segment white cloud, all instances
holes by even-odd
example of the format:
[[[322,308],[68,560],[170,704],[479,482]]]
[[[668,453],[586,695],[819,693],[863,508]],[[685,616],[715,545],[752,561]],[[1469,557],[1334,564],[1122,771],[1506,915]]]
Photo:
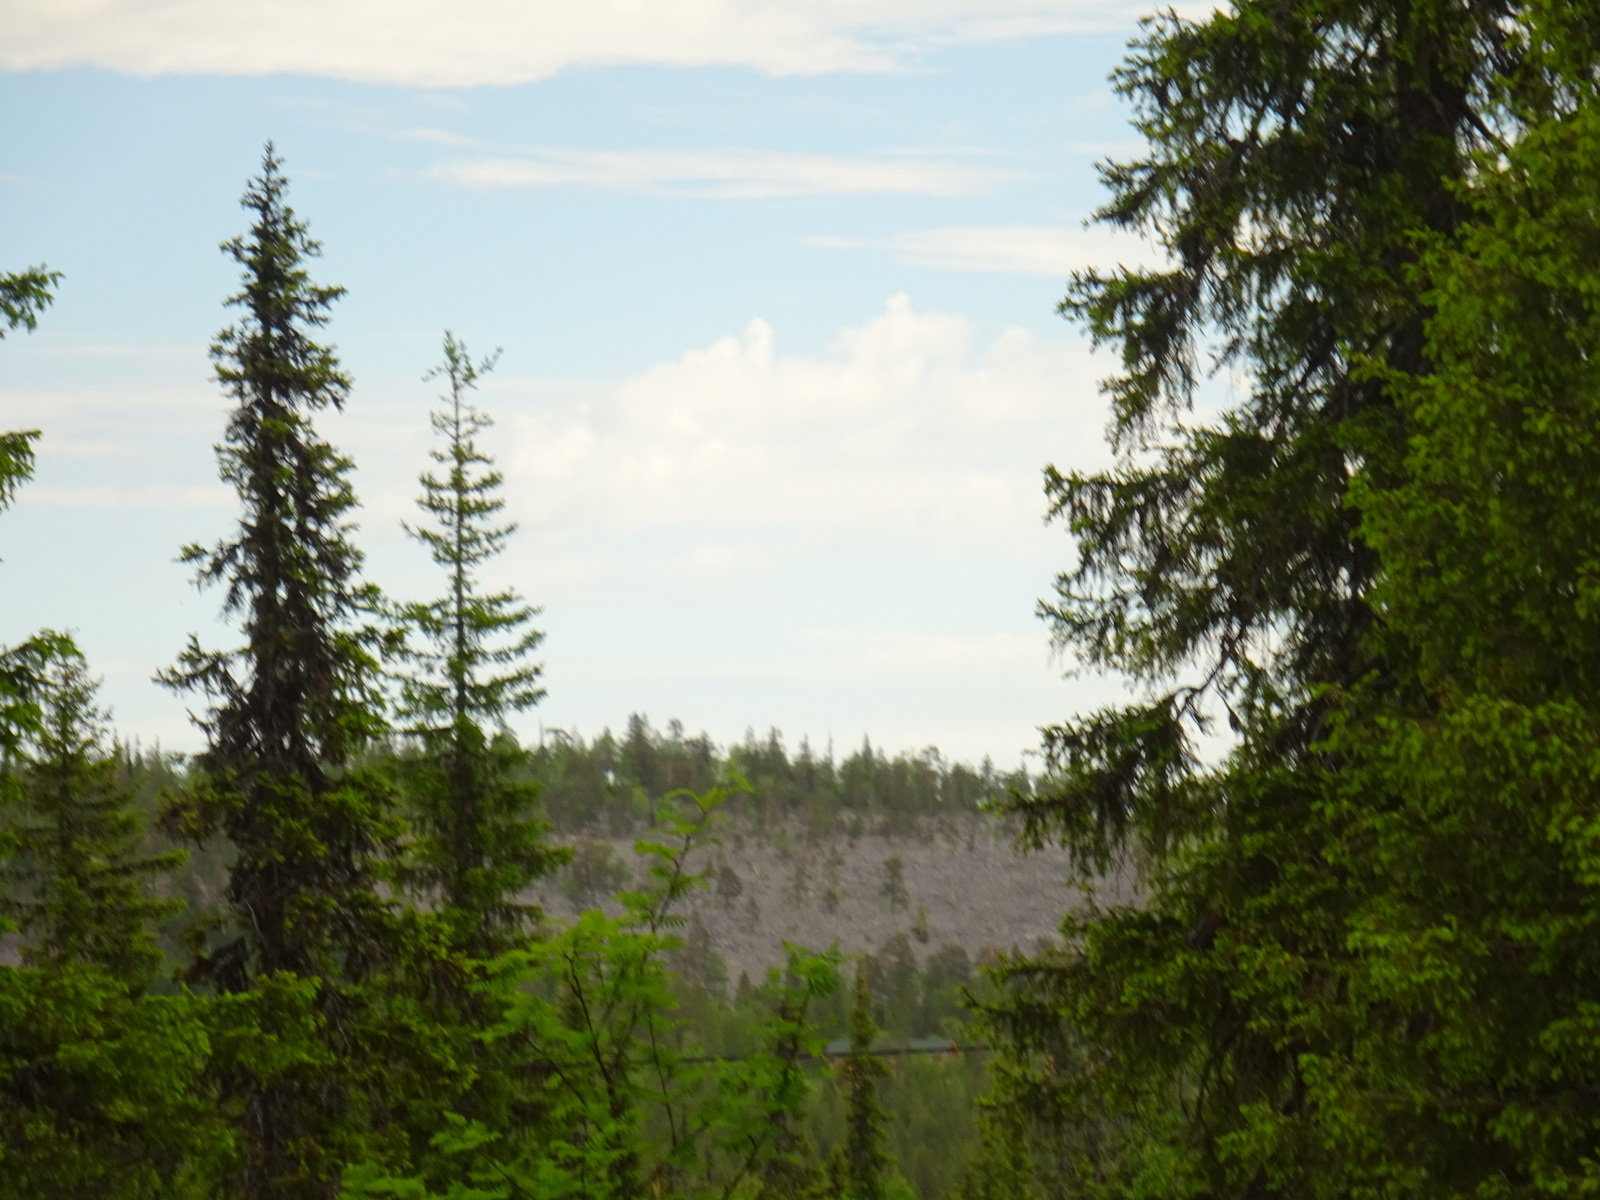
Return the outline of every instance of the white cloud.
[[[621,190],[675,189],[718,198],[752,198],[805,195],[872,194],[968,195],[1019,177],[1012,172],[945,161],[893,156],[866,158],[735,149],[704,151],[639,150],[613,151],[543,148],[517,157],[491,157],[463,160],[435,167],[432,176],[465,185],[490,188],[534,188],[567,185],[583,185]]]
[[[679,66],[742,65],[779,75],[892,70],[930,45],[1129,26],[1145,5],[1123,0],[584,0],[164,0],[6,0],[0,25],[0,68],[16,70],[91,65],[143,75],[170,73],[244,75],[284,72],[425,86],[526,83],[578,64],[645,63]]]
[[[826,356],[783,356],[769,323],[753,318],[743,331],[621,383],[604,398],[506,406],[507,473],[527,528],[594,547],[628,536],[669,534],[682,545],[682,568],[694,572],[740,561],[740,542],[760,543],[768,560],[786,545],[799,554],[809,542],[860,533],[936,549],[956,546],[1028,550],[1040,533],[1042,464],[1053,456],[1066,465],[1101,461],[1104,407],[1094,383],[1099,367],[1079,340],[1048,342],[1015,328],[978,347],[970,321],[958,315],[919,312],[899,294],[869,323],[841,332]]]
[[[883,240],[817,236],[805,239],[808,245],[827,249],[889,251],[909,265],[963,271],[1032,274],[1060,277],[1091,267],[1138,266],[1152,265],[1160,261],[1160,252],[1147,242],[1100,227],[1077,229],[1054,226],[1015,225],[990,227],[958,227],[903,233]]]

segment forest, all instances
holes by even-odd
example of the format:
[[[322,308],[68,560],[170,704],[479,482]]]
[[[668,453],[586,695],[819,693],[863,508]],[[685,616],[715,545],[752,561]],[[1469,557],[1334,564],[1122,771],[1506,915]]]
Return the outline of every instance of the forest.
[[[1044,468],[1044,505],[1074,549],[1038,612],[1078,668],[1122,677],[1130,699],[1044,726],[1040,771],[1010,775],[921,755],[789,753],[776,732],[725,748],[635,716],[621,735],[520,744],[507,724],[542,698],[537,608],[481,579],[513,537],[475,388],[495,362],[444,335],[432,455],[410,531],[438,565],[437,599],[400,600],[364,576],[351,463],[315,425],[360,398],[323,334],[343,291],[312,276],[319,251],[271,142],[242,199],[247,229],[223,247],[242,280],[209,353],[232,410],[216,452],[239,513],[230,535],[180,552],[238,634],[229,648],[190,641],[156,680],[191,704],[205,749],[185,759],[128,747],[99,707],[95,672],[66,633],[41,629],[0,656],[0,1194],[9,1197],[487,1200],[633,1197],[1171,1200],[1585,1196],[1600,1178],[1600,208],[1600,11],[1564,0],[1236,0],[1206,15],[1150,17],[1113,79],[1133,113],[1139,149],[1101,166],[1103,224],[1144,234],[1165,252],[1157,265],[1077,272],[1058,308],[1119,364],[1104,384],[1113,465],[1093,473]],[[1065,906],[1054,938],[981,952],[924,937],[886,859],[881,899],[907,927],[867,952],[789,943],[768,972],[733,974],[686,914],[698,894],[738,895],[715,858],[719,838],[768,839],[804,868],[842,838],[930,839],[978,825],[1095,880],[1131,873],[1138,886]],[[0,331],[25,335],[71,281],[44,265],[0,277]],[[0,434],[0,502],[10,505],[49,443],[49,429]],[[541,887],[570,900],[569,916],[543,911]],[[637,865],[618,864],[606,839],[632,841]]]

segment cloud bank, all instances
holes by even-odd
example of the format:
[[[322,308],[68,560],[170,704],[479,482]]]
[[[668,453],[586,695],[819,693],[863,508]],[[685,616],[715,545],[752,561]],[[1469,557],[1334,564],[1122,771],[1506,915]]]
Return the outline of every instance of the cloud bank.
[[[748,66],[775,75],[893,71],[934,45],[1129,26],[1142,8],[1124,0],[583,0],[183,0],[6,0],[0,20],[0,69],[19,70],[93,66],[140,75],[177,74],[255,75],[288,72],[361,81],[438,87],[525,83],[580,65]]]
[[[598,393],[586,393],[563,404],[546,401],[508,403],[502,434],[508,480],[529,538],[613,549],[590,560],[590,568],[606,574],[604,560],[623,565],[624,543],[653,540],[663,548],[662,569],[718,576],[778,569],[784,556],[839,541],[890,542],[940,553],[978,549],[1026,558],[1043,554],[1041,468],[1052,457],[1065,466],[1103,461],[1104,406],[1093,382],[1102,367],[1079,340],[1048,342],[1014,328],[980,346],[971,323],[960,315],[918,312],[905,295],[896,295],[868,323],[842,331],[824,356],[784,356],[769,323],[753,318],[744,330]],[[621,568],[636,583],[640,563]],[[517,385],[498,385],[509,402]]]
[[[520,156],[465,159],[435,167],[429,174],[440,180],[481,188],[539,188],[574,185],[629,191],[665,190],[717,198],[733,199],[860,194],[971,195],[1019,177],[1017,173],[925,158],[886,156],[867,158],[736,149],[705,151],[640,150],[636,151],[598,151],[558,148],[543,148]]]

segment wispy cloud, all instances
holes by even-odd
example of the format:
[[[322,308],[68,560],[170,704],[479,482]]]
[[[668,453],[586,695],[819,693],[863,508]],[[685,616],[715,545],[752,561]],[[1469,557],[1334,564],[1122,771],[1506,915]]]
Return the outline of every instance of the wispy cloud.
[[[1076,271],[1097,267],[1149,265],[1159,261],[1161,253],[1147,242],[1099,228],[1085,229],[1037,225],[1012,225],[988,227],[956,227],[910,232],[880,239],[816,236],[805,239],[808,245],[824,249],[890,252],[909,265],[961,271],[1030,274],[1064,277]]]
[[[983,192],[1022,177],[1018,172],[926,158],[888,156],[867,158],[736,149],[697,151],[655,150],[603,151],[557,148],[543,148],[517,156],[463,159],[438,166],[430,172],[435,178],[481,188],[537,188],[572,185],[631,191],[670,190],[721,198],[747,198],[855,194],[905,194],[959,196]]]
[[[222,509],[234,503],[234,492],[220,484],[194,484],[80,485],[33,485],[21,493],[19,502],[22,507],[98,509],[118,510],[132,508]]]
[[[398,135],[399,140],[425,143],[460,148],[476,145],[476,139],[447,130],[428,127],[406,129]]]
[[[143,75],[170,73],[244,75],[284,72],[426,86],[525,83],[573,66],[626,63],[684,66],[741,65],[780,75],[894,70],[933,45],[1129,26],[1145,5],[1127,0],[711,0],[699,4],[675,0],[242,0],[8,0],[0,42],[0,68],[30,69],[91,65]]]

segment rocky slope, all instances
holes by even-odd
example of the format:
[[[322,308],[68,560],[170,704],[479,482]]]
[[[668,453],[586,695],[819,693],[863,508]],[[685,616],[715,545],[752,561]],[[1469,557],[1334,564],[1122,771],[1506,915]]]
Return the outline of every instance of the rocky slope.
[[[1060,850],[1019,854],[1009,833],[993,820],[976,817],[964,822],[924,823],[904,837],[867,833],[806,840],[789,827],[761,834],[735,823],[723,831],[719,845],[701,853],[691,865],[707,873],[707,886],[684,903],[690,926],[722,956],[733,981],[743,972],[757,979],[768,966],[781,961],[784,940],[819,949],[837,941],[845,953],[872,952],[898,934],[908,934],[919,953],[955,943],[977,958],[987,950],[1027,949],[1056,936],[1063,913],[1085,901],[1085,891]],[[628,838],[577,838],[575,863],[536,892],[549,917],[564,920],[617,886],[629,886],[644,868]],[[1133,894],[1129,879],[1103,879],[1090,889],[1097,903],[1114,903]]]

